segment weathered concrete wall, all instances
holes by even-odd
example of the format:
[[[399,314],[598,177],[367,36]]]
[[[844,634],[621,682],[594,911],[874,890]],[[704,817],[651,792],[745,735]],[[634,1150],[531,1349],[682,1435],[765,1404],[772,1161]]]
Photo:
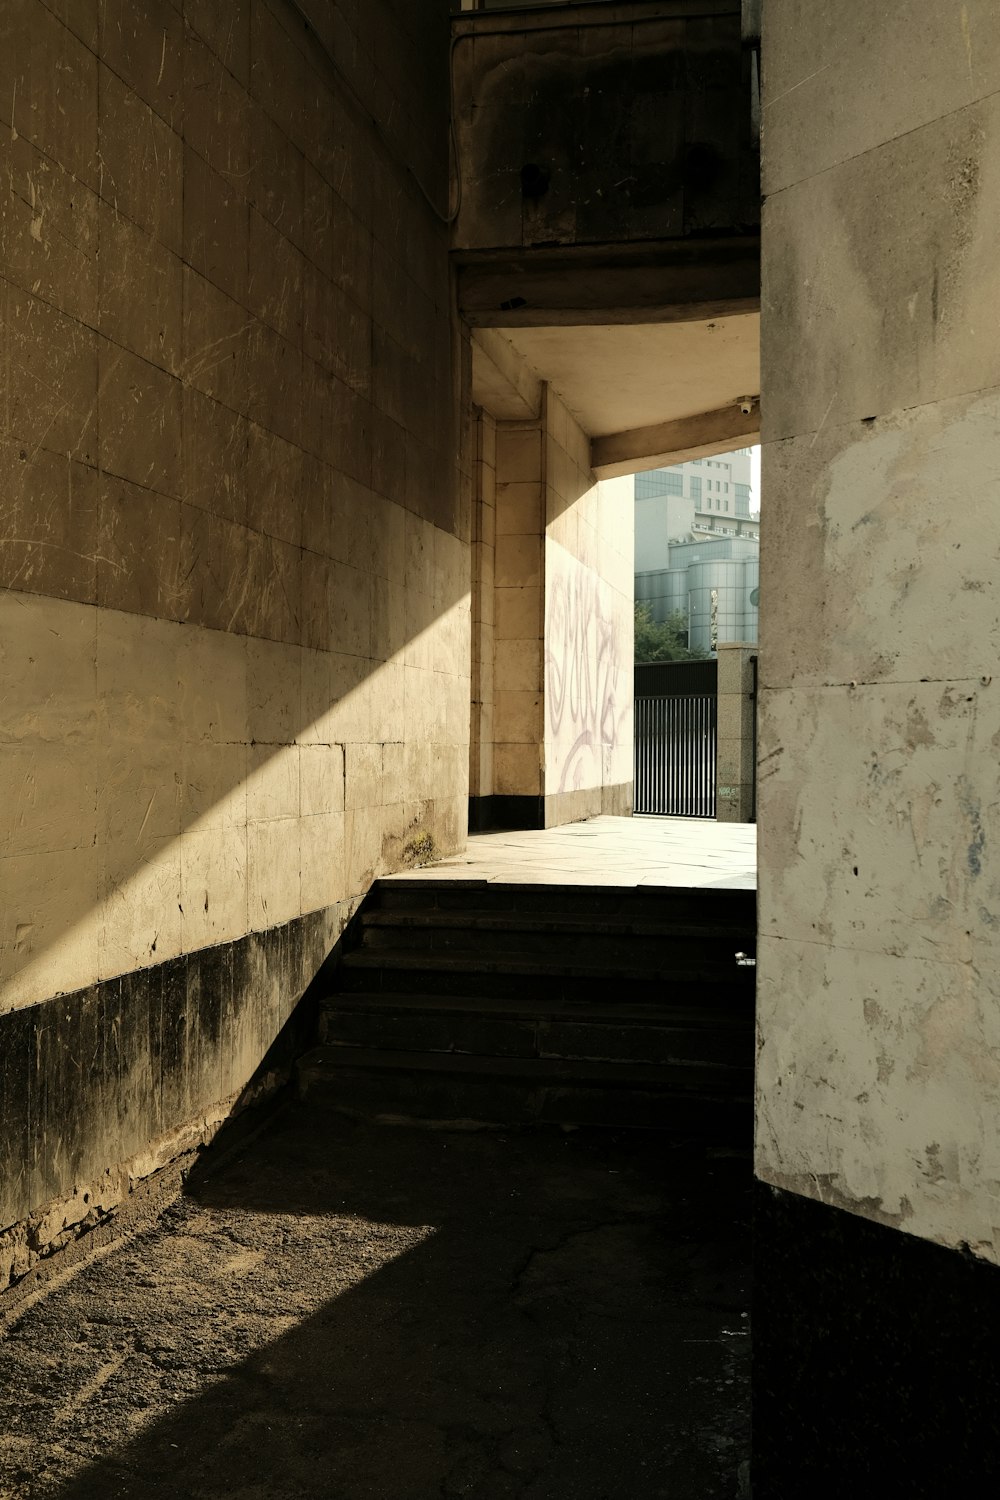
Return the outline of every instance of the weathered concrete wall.
[[[377,873],[465,836],[469,727],[469,497],[458,413],[469,360],[455,357],[448,260],[448,3],[309,4],[323,48],[284,0],[50,6],[39,0],[9,0],[0,22],[1,186],[0,267],[0,645],[3,686],[0,771],[0,1036],[49,1035],[4,1095],[5,1163],[0,1228],[148,1147],[240,1094],[353,905]],[[189,986],[153,979],[155,1025],[136,1022],[123,1042],[122,987],[181,960],[199,983],[214,984],[208,958],[280,929],[267,985],[251,962],[226,989],[221,1043],[188,1054],[157,1039],[190,1023]],[[96,1079],[63,1114],[49,1110],[62,1055]],[[91,994],[84,1050],[66,1054],[60,1023],[76,1005],[52,997]],[[125,1061],[105,1074],[90,1058],[114,1040]],[[129,1114],[135,1077],[152,1078],[152,1102]]]
[[[1000,32],[991,0],[931,8],[913,1],[877,10],[860,0],[836,6],[771,0],[764,7],[763,483],[770,521],[762,545],[763,630],[760,759],[760,906],[757,1170],[766,1181],[994,1260],[1000,1259],[1000,1043],[997,747],[1000,729],[993,503],[1000,438]]]
[[[744,229],[759,222],[759,181],[741,42],[739,0],[647,0],[640,4],[619,4],[602,15],[587,4],[506,16],[501,12],[456,21],[454,63],[457,141],[464,193],[454,241],[462,249],[636,242]]]
[[[717,702],[716,821],[751,822],[755,815],[755,696],[757,647],[720,641],[718,645]]]
[[[633,647],[634,487],[631,477],[597,482],[590,469],[590,441],[551,387],[546,404],[545,459],[546,523],[544,561],[545,820],[547,827],[600,813],[629,814],[632,806],[633,754]]]

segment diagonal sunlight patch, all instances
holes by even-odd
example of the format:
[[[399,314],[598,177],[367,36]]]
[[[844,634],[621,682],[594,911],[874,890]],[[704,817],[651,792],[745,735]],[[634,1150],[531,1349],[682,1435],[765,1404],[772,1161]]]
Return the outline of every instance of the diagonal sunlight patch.
[[[359,1355],[343,1334],[345,1320],[335,1304],[435,1237],[436,1227],[376,1221],[355,1213],[264,1212],[238,1207],[207,1208],[188,1198],[173,1207],[158,1226],[84,1269],[26,1312],[0,1343],[0,1497],[91,1493],[94,1466],[117,1477],[134,1475],[139,1453],[159,1448],[180,1455],[190,1409],[221,1411],[235,1400],[248,1410],[262,1387],[278,1385],[322,1349],[325,1361],[332,1355],[347,1386],[357,1376]],[[360,1324],[378,1323],[385,1309],[371,1286]],[[226,1444],[234,1435],[224,1429],[215,1440]]]
[[[0,1012],[18,1008],[272,927],[354,896],[397,857],[408,825],[422,804],[465,791],[469,713],[469,593],[450,603],[399,590],[398,648],[384,659],[316,650],[34,596],[0,596],[0,661],[8,678],[0,736],[14,790],[0,822]]]

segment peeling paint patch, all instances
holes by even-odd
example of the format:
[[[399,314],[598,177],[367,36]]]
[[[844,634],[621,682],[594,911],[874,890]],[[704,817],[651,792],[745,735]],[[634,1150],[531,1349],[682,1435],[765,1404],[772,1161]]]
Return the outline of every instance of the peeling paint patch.
[[[960,806],[970,826],[971,836],[967,851],[967,864],[970,874],[974,877],[981,876],[986,840],[986,836],[981,817],[981,803],[969,780],[963,776],[958,780],[958,795]]]

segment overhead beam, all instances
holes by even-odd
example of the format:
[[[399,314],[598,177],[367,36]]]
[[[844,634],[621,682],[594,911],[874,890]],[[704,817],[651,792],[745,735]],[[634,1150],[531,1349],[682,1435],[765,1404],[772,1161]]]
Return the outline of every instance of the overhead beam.
[[[472,401],[499,420],[521,420],[538,417],[541,407],[542,381],[526,360],[502,333],[488,328],[481,328],[472,331]]]
[[[747,446],[759,442],[759,401],[755,396],[747,414],[738,403],[693,416],[595,438],[591,442],[591,466],[597,478],[606,479],[730,451],[737,446]]]
[[[628,255],[608,247],[583,247],[568,255],[564,248],[497,254],[455,253],[460,316],[472,327],[606,326],[616,324],[703,321],[756,312],[760,305],[759,238],[742,236],[719,241],[666,241],[655,246],[643,245]]]

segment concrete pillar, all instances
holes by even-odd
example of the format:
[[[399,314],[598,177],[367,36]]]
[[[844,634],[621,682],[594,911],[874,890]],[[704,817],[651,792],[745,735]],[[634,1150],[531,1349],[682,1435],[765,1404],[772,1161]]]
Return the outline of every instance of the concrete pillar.
[[[717,810],[716,821],[749,822],[754,820],[755,661],[758,654],[758,646],[742,643],[719,643],[718,648],[718,688]]]
[[[476,408],[474,415],[476,440],[473,499],[472,538],[472,641],[469,793],[473,810],[478,799],[491,796],[493,788],[494,718],[494,620],[496,516],[496,422],[490,414]]]
[[[470,827],[546,827],[605,813],[628,816],[632,807],[633,499],[630,479],[597,481],[590,467],[590,440],[554,391],[542,387],[538,417],[495,421],[495,445],[480,446],[480,517],[494,524],[495,546],[474,538],[474,591],[485,602],[473,605],[474,636],[473,715]],[[484,610],[488,579],[492,576],[493,614],[487,633]],[[496,498],[491,512],[485,503],[489,487]],[[487,699],[492,643],[492,699]],[[491,761],[484,737],[492,730]]]

